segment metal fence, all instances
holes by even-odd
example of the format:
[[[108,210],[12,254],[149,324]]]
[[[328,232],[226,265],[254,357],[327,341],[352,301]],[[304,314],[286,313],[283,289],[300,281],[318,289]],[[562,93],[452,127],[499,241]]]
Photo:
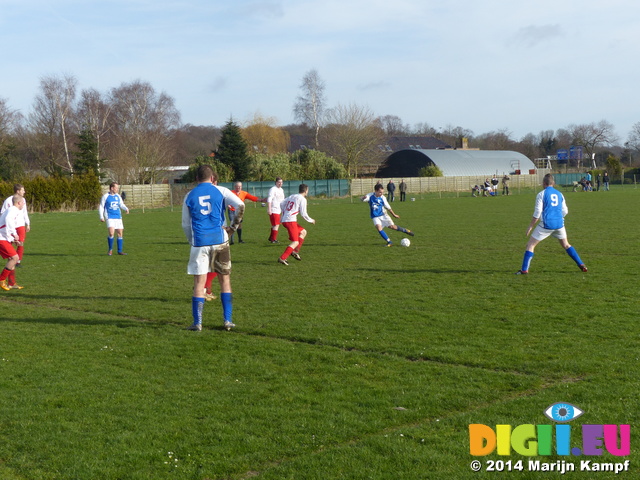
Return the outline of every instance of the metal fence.
[[[283,182],[283,188],[285,197],[298,192],[299,185],[304,182],[309,188],[309,197],[325,197],[329,198],[349,196],[350,192],[350,180],[344,179],[332,179],[330,180],[292,180]],[[262,182],[248,182],[243,182],[242,189],[261,199],[266,199],[270,188],[274,186],[274,181]],[[194,184],[175,184],[171,186],[171,205],[181,204],[185,196],[194,186]],[[233,182],[223,182],[217,184],[230,189],[233,189]]]

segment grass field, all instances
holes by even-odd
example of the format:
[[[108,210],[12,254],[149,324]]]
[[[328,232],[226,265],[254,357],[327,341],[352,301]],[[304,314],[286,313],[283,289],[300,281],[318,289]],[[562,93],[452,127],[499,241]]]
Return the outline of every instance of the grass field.
[[[640,349],[638,256],[640,189],[626,188],[608,192],[566,193],[570,212],[566,221],[569,239],[590,269],[584,275],[552,238],[538,245],[529,276],[514,276],[521,263],[535,192],[496,198],[440,198],[434,195],[392,205],[401,217],[396,222],[417,232],[410,248],[386,248],[370,221],[365,203],[309,199],[309,213],[318,223],[310,226],[301,261],[286,267],[275,263],[286,245],[269,245],[266,209],[248,205],[244,230],[245,244],[232,246],[235,332],[223,332],[219,300],[206,303],[203,332],[184,331],[191,322],[191,278],[186,275],[187,250],[177,209],[136,211],[125,217],[125,257],[106,257],[106,231],[96,212],[33,214],[23,267],[16,272],[23,291],[0,292],[0,479],[399,479],[558,478],[541,472],[471,472],[468,424],[552,424],[542,413],[553,402],[571,402],[586,413],[573,422],[573,445],[580,445],[580,424],[631,424],[631,457],[532,457],[545,462],[590,460],[616,463],[631,459],[631,470],[622,474],[570,472],[564,478],[640,478],[635,430],[640,423]],[[517,454],[504,457],[493,454],[478,460],[530,460]],[[402,234],[390,233],[397,246]]]

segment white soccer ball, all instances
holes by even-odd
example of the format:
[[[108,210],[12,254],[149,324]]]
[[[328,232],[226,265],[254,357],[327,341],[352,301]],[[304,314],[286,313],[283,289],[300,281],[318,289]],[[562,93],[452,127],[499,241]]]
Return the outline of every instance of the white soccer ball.
[[[411,242],[410,241],[408,238],[403,238],[400,243],[402,247],[409,247]]]

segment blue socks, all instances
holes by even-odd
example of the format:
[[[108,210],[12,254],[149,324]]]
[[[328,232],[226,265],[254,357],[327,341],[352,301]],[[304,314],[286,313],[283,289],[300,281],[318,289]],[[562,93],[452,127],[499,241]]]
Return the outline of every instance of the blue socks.
[[[204,308],[205,299],[200,297],[192,297],[192,313],[193,317],[194,325],[202,325],[203,306]]]
[[[531,261],[534,255],[534,253],[527,250],[526,249],[524,256],[521,271],[525,271],[524,272],[528,271],[531,263]]]
[[[572,246],[567,249],[566,250],[567,254],[573,259],[578,266],[581,266],[583,263],[577,252],[573,246]]]
[[[205,299],[200,297],[192,297],[192,307],[193,325],[202,325],[203,310],[205,302]],[[220,298],[223,310],[223,317],[225,322],[232,322],[232,293],[221,293]]]
[[[226,293],[221,293],[220,298],[223,310],[223,318],[225,322],[232,322],[232,293],[228,292]]]
[[[578,266],[584,265],[580,257],[577,252],[573,246],[572,246],[565,251]],[[524,271],[528,271],[533,257],[534,253],[529,251],[525,251],[524,257],[521,270]]]
[[[386,233],[384,230],[380,230],[379,233],[386,242],[390,242],[390,240]]]
[[[123,249],[123,238],[117,238],[117,243],[118,253],[122,253]]]
[[[108,237],[108,247],[109,251],[113,250],[114,237]]]

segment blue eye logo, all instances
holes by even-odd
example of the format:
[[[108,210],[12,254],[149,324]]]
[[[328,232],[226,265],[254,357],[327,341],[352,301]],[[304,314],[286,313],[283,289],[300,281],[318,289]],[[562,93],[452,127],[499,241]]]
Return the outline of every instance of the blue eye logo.
[[[547,417],[556,422],[568,422],[573,420],[581,416],[584,412],[577,407],[568,403],[558,402],[548,407],[544,412]]]

